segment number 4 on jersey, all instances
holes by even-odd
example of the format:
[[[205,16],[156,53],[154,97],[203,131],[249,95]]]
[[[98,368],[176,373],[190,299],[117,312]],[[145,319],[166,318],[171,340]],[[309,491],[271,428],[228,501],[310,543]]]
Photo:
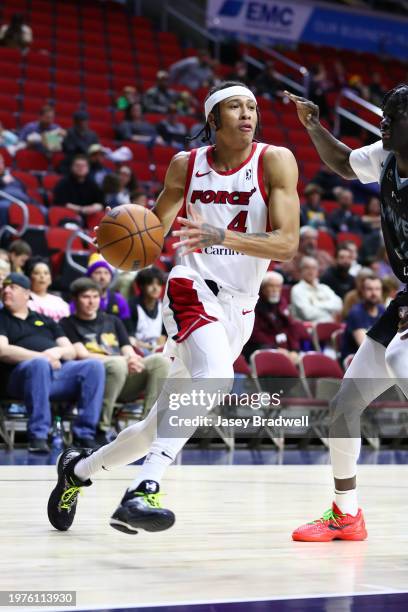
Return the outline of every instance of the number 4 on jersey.
[[[247,229],[246,226],[246,222],[248,214],[248,211],[240,211],[229,224],[227,227],[228,230],[237,231],[244,233],[246,233]]]

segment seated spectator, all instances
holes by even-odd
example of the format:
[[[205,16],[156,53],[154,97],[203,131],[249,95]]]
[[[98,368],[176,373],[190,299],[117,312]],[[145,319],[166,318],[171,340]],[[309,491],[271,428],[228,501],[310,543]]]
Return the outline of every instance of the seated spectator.
[[[96,133],[89,129],[88,125],[89,117],[88,112],[80,110],[73,113],[73,125],[68,129],[62,145],[63,151],[65,154],[65,158],[62,167],[64,171],[68,170],[74,157],[79,154],[86,155],[91,145],[99,142],[99,139]]]
[[[342,61],[340,60],[336,60],[333,65],[333,71],[330,76],[330,80],[332,85],[332,91],[339,92],[342,88],[346,87],[348,82],[346,70]]]
[[[375,278],[375,273],[371,269],[366,267],[362,267],[355,279],[355,288],[350,290],[344,297],[343,302],[342,319],[346,319],[352,307],[363,299],[363,294],[362,292],[363,284],[366,278]]]
[[[9,262],[4,260],[5,259],[0,259],[0,308],[4,307],[1,301],[1,291],[3,287],[3,283],[5,279],[10,273],[11,269],[10,264]]]
[[[381,228],[380,205],[380,199],[376,196],[371,196],[368,201],[365,207],[365,212],[362,219],[366,226],[372,230],[376,230]]]
[[[369,89],[364,83],[361,75],[357,74],[354,74],[349,77],[348,81],[348,85],[357,95],[366,100],[369,100]]]
[[[169,72],[170,82],[186,86],[193,91],[202,87],[208,87],[212,82],[213,77],[212,60],[206,49],[198,49],[197,56],[184,58],[171,65]]]
[[[33,311],[51,318],[56,322],[59,322],[61,318],[69,316],[70,312],[68,303],[60,297],[48,292],[48,290],[52,282],[51,270],[48,263],[38,256],[29,260],[25,266],[25,270],[31,283],[31,287],[30,298],[28,304],[29,309]]]
[[[341,310],[342,306],[342,300],[331,288],[326,285],[319,282],[318,269],[318,263],[316,259],[307,256],[302,258],[300,264],[301,280],[297,284],[293,286],[291,293],[291,303],[293,316],[299,320],[313,322],[321,322],[334,321]]]
[[[325,273],[320,277],[320,282],[328,286],[342,299],[344,298],[345,294],[355,287],[355,278],[349,273],[352,261],[352,254],[350,250],[343,246],[337,246],[335,265],[328,268]]]
[[[101,310],[119,317],[124,323],[129,332],[131,329],[130,310],[127,302],[121,294],[110,289],[113,279],[113,271],[110,265],[97,253],[90,257],[87,273],[87,276],[97,283],[100,289],[100,306]]]
[[[383,84],[381,74],[378,72],[374,72],[371,77],[371,81],[368,86],[369,95],[369,99],[371,103],[379,107],[383,106],[382,105],[383,99],[386,93],[388,88]]]
[[[270,60],[265,63],[264,68],[256,78],[254,81],[254,87],[257,94],[270,99],[280,98],[283,97],[283,92],[280,81],[278,79],[273,60]]]
[[[124,112],[124,118],[129,120],[129,110],[132,106],[134,104],[138,102],[140,97],[135,87],[131,86],[125,86],[122,91],[122,93],[119,97],[116,102],[116,108],[119,110]]]
[[[123,200],[127,199],[129,201],[125,203],[134,202],[134,198],[136,194],[138,187],[138,182],[136,177],[132,170],[126,165],[121,165],[118,169],[118,173],[120,185],[120,193]]]
[[[165,282],[163,274],[158,268],[152,267],[141,270],[136,276],[135,283],[140,295],[131,298],[129,305],[131,314],[132,326],[131,338],[132,344],[142,351],[146,355],[150,353],[157,347],[163,345],[166,340],[166,332],[163,325],[162,312],[162,302],[161,295]]]
[[[160,70],[156,76],[157,80],[156,85],[148,89],[145,93],[143,99],[143,107],[145,112],[165,114],[169,111],[170,105],[176,102],[178,96],[177,92],[169,88],[168,83],[169,83],[168,74],[166,71]]]
[[[62,147],[62,141],[66,133],[64,129],[55,122],[55,112],[53,107],[49,105],[44,105],[41,110],[37,121],[30,122],[23,126],[19,136],[20,140],[26,143],[27,146],[34,148],[46,154],[50,154],[55,151],[60,151]]]
[[[348,249],[351,255],[351,264],[349,270],[349,274],[355,278],[362,268],[362,265],[358,261],[358,251],[357,246],[354,242],[350,240],[346,240],[338,244],[338,248],[342,247]]]
[[[24,23],[24,18],[22,14],[17,13],[12,15],[9,25],[5,24],[0,27],[0,46],[12,48],[19,48],[24,53],[26,53],[33,41],[33,36],[31,27]]]
[[[339,205],[339,209],[335,210],[328,218],[328,224],[330,228],[334,233],[345,232],[351,232],[360,234],[365,233],[370,229],[364,224],[362,219],[351,211],[351,208],[353,204],[353,194],[351,190],[347,189],[343,189],[337,193],[336,200]]]
[[[382,233],[380,228],[364,236],[362,244],[359,250],[359,257],[361,262],[366,266],[370,266],[376,259],[377,253],[383,243],[383,238]]]
[[[12,131],[7,129],[3,125],[0,121],[0,148],[6,148],[11,155],[15,154],[19,140],[18,136]]]
[[[73,211],[86,217],[103,209],[103,196],[102,191],[94,181],[90,178],[89,163],[87,157],[83,155],[76,155],[72,161],[70,174],[66,177],[61,178],[54,188],[54,196],[53,200],[55,205],[65,206]]]
[[[345,179],[343,179],[330,168],[324,164],[322,164],[320,169],[317,174],[313,177],[311,183],[317,184],[321,187],[323,191],[322,195],[323,199],[327,199],[331,200],[335,199],[337,194],[339,190],[346,187],[348,183]]]
[[[299,248],[298,252],[293,259],[288,262],[279,263],[279,270],[283,273],[286,278],[288,283],[293,283],[298,281],[301,277],[300,268],[300,261],[305,256],[310,256],[316,259],[319,265],[319,275],[323,274],[331,264],[333,266],[334,261],[332,256],[328,252],[318,248],[318,230],[307,226],[300,227],[300,235]]]
[[[17,239],[11,243],[8,249],[9,258],[11,266],[11,271],[14,272],[23,273],[23,269],[28,260],[32,255],[32,250],[29,244],[23,240]]]
[[[267,272],[261,284],[260,291],[260,296],[255,308],[255,321],[252,334],[244,349],[244,353],[247,359],[256,350],[269,348],[278,350],[289,357],[294,364],[298,364],[301,341],[307,333],[302,324],[291,317],[287,300],[282,296],[283,276],[275,271]]]
[[[92,180],[101,188],[103,181],[106,176],[112,172],[112,170],[104,164],[106,158],[104,148],[99,144],[95,143],[89,147],[87,154],[89,163],[89,175]]]
[[[177,110],[175,106],[171,105],[166,118],[159,123],[157,127],[157,131],[167,145],[176,147],[180,149],[184,149],[187,132],[186,126],[178,120]]]
[[[330,118],[330,112],[327,96],[332,87],[332,83],[329,79],[326,69],[322,61],[310,69],[310,74],[309,99],[319,106],[320,112],[320,116],[327,119]]]
[[[104,365],[106,373],[106,383],[104,387],[103,404],[100,425],[100,429],[106,432],[111,429],[113,412],[116,402],[134,402],[140,394],[144,392],[144,411],[148,412],[158,397],[161,384],[167,376],[170,362],[167,358],[159,354],[143,358],[136,354],[130,343],[126,329],[119,319],[100,310],[100,287],[90,278],[79,278],[71,284],[70,290],[75,304],[75,314],[61,321],[62,327],[74,346],[78,359],[96,358]]]
[[[2,384],[8,395],[24,401],[29,414],[28,426],[29,444],[28,450],[32,452],[49,452],[47,439],[51,423],[50,400],[78,400],[78,415],[73,424],[74,444],[81,447],[96,448],[95,433],[100,414],[105,377],[103,365],[94,359],[83,362],[74,361],[76,354],[73,346],[57,323],[43,315],[32,312],[28,307],[30,292],[30,280],[20,273],[12,273],[4,280],[3,293],[3,308],[0,312],[0,355]]]
[[[232,81],[237,81],[244,84],[248,86],[250,85],[250,81],[248,73],[248,67],[245,61],[239,60],[235,62],[233,71],[227,75],[226,79]]]
[[[128,110],[128,118],[120,123],[117,128],[117,136],[119,140],[133,141],[138,142],[145,143],[152,146],[158,139],[158,135],[155,126],[143,119],[142,107],[140,103],[135,103],[130,106]]]
[[[362,300],[352,307],[346,319],[346,327],[343,338],[343,343],[341,351],[342,359],[357,352],[365,337],[366,333],[385,311],[385,307],[382,303],[383,299],[382,294],[382,285],[381,280],[377,277],[366,277],[362,283]]]
[[[13,198],[17,198],[25,203],[29,202],[29,198],[26,192],[25,187],[19,180],[14,177],[12,173],[5,165],[4,157],[0,153],[0,190],[4,192]],[[0,194],[0,225],[2,226],[8,224],[8,210],[12,203],[13,202]]]
[[[175,103],[178,115],[191,116],[195,116],[198,111],[198,102],[192,95],[189,91],[183,91],[179,93],[179,96]]]
[[[308,225],[315,228],[324,227],[327,225],[326,218],[326,214],[324,210],[321,206],[321,200],[322,190],[320,186],[310,182],[304,189],[304,201],[301,207],[301,225]]]

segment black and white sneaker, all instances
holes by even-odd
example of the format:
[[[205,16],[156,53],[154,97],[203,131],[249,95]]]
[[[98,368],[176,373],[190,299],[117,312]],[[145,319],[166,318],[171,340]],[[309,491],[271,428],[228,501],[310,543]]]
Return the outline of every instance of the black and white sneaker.
[[[81,450],[69,448],[60,455],[57,462],[58,481],[50,496],[48,503],[48,519],[55,529],[62,531],[68,530],[72,525],[75,515],[77,503],[77,498],[81,488],[91,486],[92,480],[82,481],[74,474],[74,467],[80,460],[89,456],[94,451],[91,449],[83,449]]]
[[[168,529],[175,523],[175,516],[173,512],[167,509],[161,507],[159,499],[160,495],[159,490],[159,484],[154,481],[145,480],[138,486],[136,490],[127,490],[120,504],[110,519],[110,525],[114,528],[128,534],[136,534],[138,529],[143,529],[150,532],[161,531]]]

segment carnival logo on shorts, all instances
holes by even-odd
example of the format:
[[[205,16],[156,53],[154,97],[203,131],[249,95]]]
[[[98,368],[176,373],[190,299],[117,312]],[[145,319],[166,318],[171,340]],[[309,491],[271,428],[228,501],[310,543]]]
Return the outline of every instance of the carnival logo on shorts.
[[[217,191],[211,190],[194,190],[191,196],[191,203],[195,203],[198,201],[204,204],[214,203],[215,204],[249,205],[250,198],[256,191],[255,187],[250,191],[236,191],[230,192],[221,190]]]

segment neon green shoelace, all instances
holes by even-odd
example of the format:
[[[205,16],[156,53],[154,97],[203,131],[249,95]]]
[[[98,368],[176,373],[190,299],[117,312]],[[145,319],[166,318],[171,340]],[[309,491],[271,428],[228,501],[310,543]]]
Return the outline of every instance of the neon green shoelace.
[[[324,523],[328,521],[332,521],[337,525],[339,524],[338,521],[342,516],[346,516],[343,514],[339,515],[334,512],[332,508],[329,508],[328,510],[323,513],[322,517],[308,524],[313,524]]]
[[[75,502],[78,495],[81,491],[81,487],[73,486],[68,489],[64,491],[63,495],[61,497],[61,502],[60,507],[61,509],[70,510],[73,503]]]
[[[143,497],[145,500],[151,507],[156,508],[160,508],[162,507],[160,503],[160,497],[164,494],[160,493],[154,493],[156,494],[151,493],[135,492],[135,496]]]

